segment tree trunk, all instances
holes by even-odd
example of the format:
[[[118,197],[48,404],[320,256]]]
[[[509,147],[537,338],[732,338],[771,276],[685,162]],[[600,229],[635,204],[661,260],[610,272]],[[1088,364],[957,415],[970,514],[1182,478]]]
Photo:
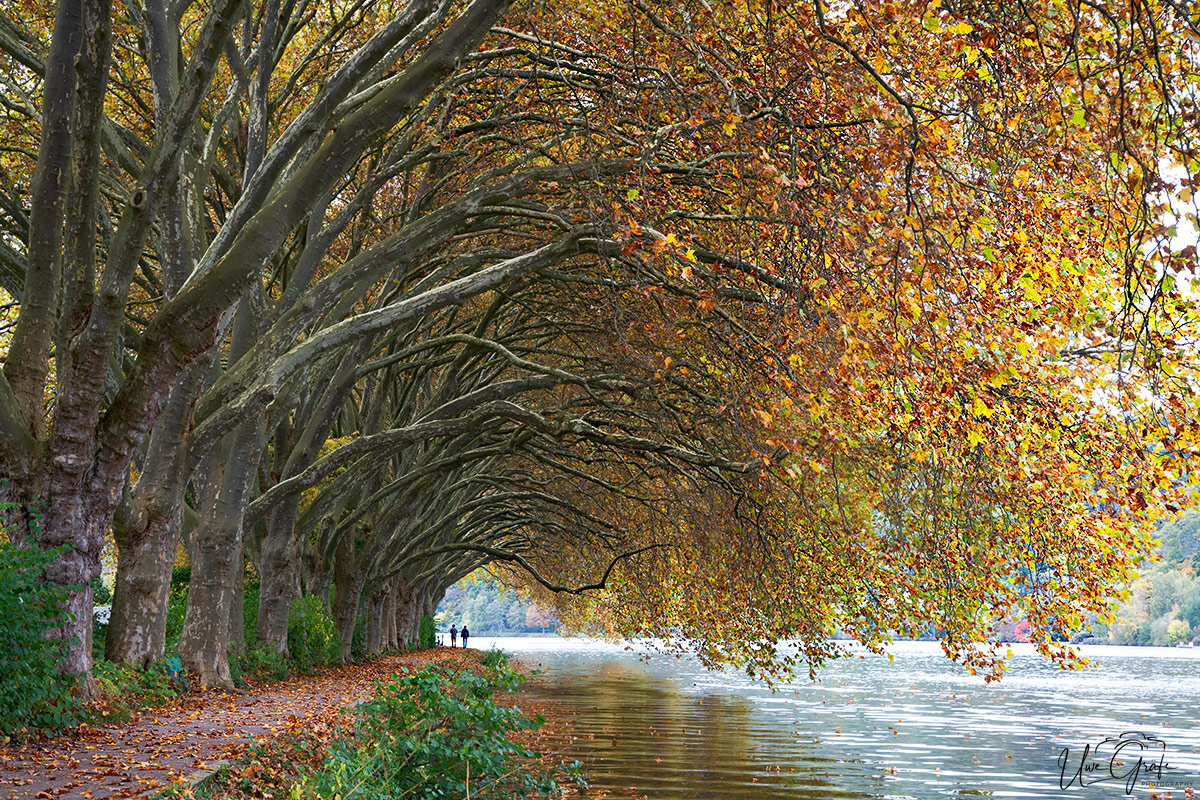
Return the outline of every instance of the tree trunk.
[[[63,588],[65,596],[62,606],[63,624],[47,630],[47,636],[64,642],[64,652],[59,664],[63,675],[81,681],[79,688],[86,698],[96,697],[97,688],[91,675],[93,634],[93,591],[90,585],[101,573],[100,557],[108,520],[112,518],[115,504],[107,492],[78,490],[68,495],[62,492],[50,492],[51,502],[43,502],[37,487],[48,481],[26,480],[17,485],[0,483],[0,502],[12,502],[14,506],[3,511],[3,519],[11,541],[22,545],[35,543],[44,549],[64,548],[47,566],[44,573],[45,581]],[[55,470],[52,466],[41,474]]]
[[[229,630],[229,650],[240,655],[245,653],[244,587],[245,581],[245,566],[244,557],[239,548],[238,556],[231,565],[230,583],[233,593],[230,609]]]
[[[256,633],[259,642],[281,654],[287,655],[287,630],[289,610],[292,603],[299,595],[299,543],[294,532],[296,519],[294,503],[286,502],[271,514],[267,532],[262,541],[261,558],[261,585]]]
[[[350,663],[353,636],[356,625],[365,576],[357,568],[355,532],[351,530],[343,534],[335,553],[334,577],[336,590],[332,611],[342,643],[342,662]]]
[[[183,457],[191,407],[197,387],[211,364],[211,358],[201,358],[188,367],[183,378],[173,390],[165,408],[152,430],[145,461],[129,502],[114,517],[113,530],[118,552],[118,560],[112,612],[106,640],[106,656],[108,660],[144,668],[164,657],[165,637],[171,574],[183,527],[183,488],[188,476],[183,474]]]
[[[170,580],[180,531],[180,507],[156,514],[140,529],[131,525],[119,515],[114,519],[113,529],[118,551],[118,561],[112,610],[106,638],[106,658],[111,661],[145,668],[164,657]]]
[[[398,648],[399,642],[397,632],[398,612],[398,594],[396,580],[389,582],[389,589],[385,609],[385,621],[384,625],[385,639],[385,649],[393,650]]]
[[[432,587],[432,584],[427,584],[421,594],[421,599],[418,614],[418,631],[420,619],[427,615],[432,618],[435,616],[437,603],[434,601],[435,591]]]
[[[371,595],[368,609],[367,640],[367,652],[373,655],[383,652],[386,648],[386,636],[384,628],[386,619],[386,609],[388,597],[387,586],[382,586]]]
[[[213,467],[206,482],[200,526],[194,536],[194,555],[186,616],[179,649],[185,667],[199,676],[202,685],[233,688],[228,663],[231,613],[242,577],[240,567],[242,563],[241,510],[260,453],[263,427],[262,420],[252,419],[242,425],[222,442],[213,454]]]
[[[397,645],[403,650],[416,650],[418,645],[417,634],[419,625],[418,602],[418,594],[414,586],[402,578],[397,580],[396,599],[396,615]]]
[[[179,649],[184,666],[199,677],[202,685],[231,688],[232,683],[227,660],[230,609],[233,594],[229,579],[232,567],[234,549],[240,550],[238,519],[235,514],[221,513],[220,491],[226,482],[225,470],[232,467],[228,457],[233,449],[230,442],[223,442],[214,453],[216,464],[208,479],[202,499],[201,522],[193,537],[192,565],[186,614]]]
[[[300,496],[289,496],[273,508],[268,515],[267,533],[262,542],[262,588],[257,626],[258,639],[282,653],[286,651],[287,611],[292,601],[300,596],[300,577],[302,565],[308,567],[305,571],[310,584],[323,579],[320,555],[308,553],[296,529],[299,511]],[[342,362],[329,385],[319,395],[308,412],[311,416],[306,421],[282,469],[281,478],[288,478],[300,473],[315,460],[336,419],[338,411],[353,385],[356,374],[354,364],[369,351],[370,340],[355,347],[353,354]],[[328,580],[323,586],[308,585],[308,593],[328,598]],[[283,456],[278,447],[276,457]]]
[[[379,640],[378,652],[390,651],[394,646],[395,636],[395,598],[392,586],[388,582],[382,596]]]
[[[332,607],[331,595],[332,591],[333,571],[327,567],[323,567],[316,572],[309,589],[309,593],[322,598],[325,602],[327,607]]]

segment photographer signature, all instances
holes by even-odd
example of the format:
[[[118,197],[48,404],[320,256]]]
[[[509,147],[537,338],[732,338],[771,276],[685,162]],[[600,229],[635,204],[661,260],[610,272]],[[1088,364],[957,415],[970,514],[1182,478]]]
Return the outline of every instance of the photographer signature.
[[[1107,737],[1093,748],[1090,744],[1085,745],[1076,762],[1071,758],[1071,748],[1064,748],[1057,760],[1061,771],[1060,788],[1066,789],[1078,782],[1081,787],[1108,781],[1124,781],[1126,793],[1131,793],[1139,778],[1163,780],[1164,771],[1176,768],[1165,761],[1166,743],[1153,735],[1136,731],[1124,732],[1118,737]]]

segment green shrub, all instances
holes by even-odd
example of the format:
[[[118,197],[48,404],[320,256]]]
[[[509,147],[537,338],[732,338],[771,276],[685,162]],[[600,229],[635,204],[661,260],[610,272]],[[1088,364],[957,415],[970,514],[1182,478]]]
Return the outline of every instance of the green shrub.
[[[103,578],[98,576],[90,583],[93,590],[93,603],[96,605],[110,605],[113,600],[113,592],[104,581]]]
[[[507,666],[508,662],[508,655],[503,651],[495,649],[490,649],[481,657],[481,663],[486,667],[493,669],[497,669]]]
[[[509,739],[509,733],[535,729],[543,723],[540,717],[528,718],[517,708],[498,704],[492,697],[494,689],[514,689],[522,678],[511,668],[498,668],[489,679],[472,672],[447,674],[430,667],[400,676],[379,688],[376,698],[362,706],[353,739],[335,744],[321,772],[306,778],[304,788],[323,798],[452,798],[466,795],[469,774],[471,797],[488,800],[525,797],[532,793],[549,796],[559,791],[552,777],[533,760],[539,755]]]
[[[433,648],[436,644],[436,630],[433,618],[428,615],[424,615],[420,620],[418,636],[418,645],[420,649],[428,649]]]
[[[171,586],[172,590],[181,587],[187,588],[190,583],[191,569],[189,564],[184,566],[177,566],[172,569]]]
[[[245,686],[245,677],[253,675],[266,675],[277,680],[285,679],[291,672],[291,662],[275,651],[262,645],[254,636],[247,636],[247,648],[244,653],[229,652],[229,661],[231,676],[236,685]]]
[[[309,595],[298,599],[292,603],[289,614],[287,645],[289,652],[298,672],[310,672],[317,667],[333,663],[340,658],[340,640],[336,633],[335,625],[322,599],[316,596]]]
[[[66,596],[63,588],[41,582],[44,567],[58,554],[34,548],[17,548],[0,535],[0,651],[4,654],[0,661],[0,732],[7,736],[19,736],[40,731],[57,731],[75,724],[81,709],[74,679],[61,675],[59,665],[63,652],[63,642],[44,636],[48,630],[62,624],[64,619],[61,603]]]
[[[165,649],[169,654],[177,651],[186,615],[188,592],[187,583],[173,584],[169,595],[166,628],[166,636]]]
[[[94,715],[98,721],[110,722],[127,720],[137,709],[161,706],[186,691],[187,685],[180,673],[176,662],[174,671],[169,659],[154,663],[144,671],[132,666],[99,660],[93,664],[93,676],[101,694],[101,702],[96,705]]]
[[[246,582],[243,593],[243,618],[245,637],[245,647],[249,650],[254,644],[256,640],[256,633],[257,619],[260,596],[260,583],[256,580]]]
[[[104,658],[106,646],[106,638],[108,627],[107,623],[100,623],[93,614],[92,625],[92,646],[93,662],[99,661]],[[100,576],[90,583],[93,591],[93,606],[111,605],[114,596]]]
[[[106,650],[106,641],[108,625],[99,623],[93,617],[92,644],[92,654],[94,662],[102,660],[105,656]]]

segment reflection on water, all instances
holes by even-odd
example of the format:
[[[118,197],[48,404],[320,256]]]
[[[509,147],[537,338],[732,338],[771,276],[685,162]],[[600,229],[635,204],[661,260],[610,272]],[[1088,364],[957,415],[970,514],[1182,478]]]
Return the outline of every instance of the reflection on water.
[[[1184,785],[1200,785],[1200,652],[1157,648],[1083,647],[1096,668],[1086,673],[1065,672],[1046,663],[1029,648],[1016,646],[1010,674],[1001,683],[988,685],[946,661],[936,643],[899,643],[893,647],[895,662],[870,654],[829,665],[814,684],[806,680],[771,691],[739,674],[707,672],[694,661],[659,655],[644,657],[609,644],[550,638],[504,639],[472,638],[473,645],[499,647],[548,672],[524,691],[539,700],[558,704],[575,715],[574,755],[586,764],[590,784],[620,797],[748,799],[1011,797],[1068,798],[1127,798],[1123,779],[1061,789],[1059,757],[1069,747],[1068,782],[1078,768],[1084,747],[1135,730],[1165,742],[1165,780],[1179,785],[1148,787],[1156,778],[1143,769],[1131,796],[1184,798]],[[1086,781],[1108,776],[1111,754],[1106,750]],[[1128,747],[1115,770],[1119,776],[1137,767],[1138,759]],[[1144,750],[1144,764],[1158,763],[1163,747],[1153,743]]]

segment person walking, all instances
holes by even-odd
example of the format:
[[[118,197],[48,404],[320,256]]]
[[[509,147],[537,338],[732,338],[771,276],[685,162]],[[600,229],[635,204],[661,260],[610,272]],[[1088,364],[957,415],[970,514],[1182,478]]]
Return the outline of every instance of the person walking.
[[[468,647],[468,643],[469,631],[465,624],[461,631],[463,647],[466,648]]]
[[[457,629],[455,625],[451,625],[450,632],[451,647],[456,647],[457,645],[456,636],[457,638]],[[464,637],[464,647],[465,645],[465,635]],[[464,635],[465,633],[465,627],[464,629]]]

